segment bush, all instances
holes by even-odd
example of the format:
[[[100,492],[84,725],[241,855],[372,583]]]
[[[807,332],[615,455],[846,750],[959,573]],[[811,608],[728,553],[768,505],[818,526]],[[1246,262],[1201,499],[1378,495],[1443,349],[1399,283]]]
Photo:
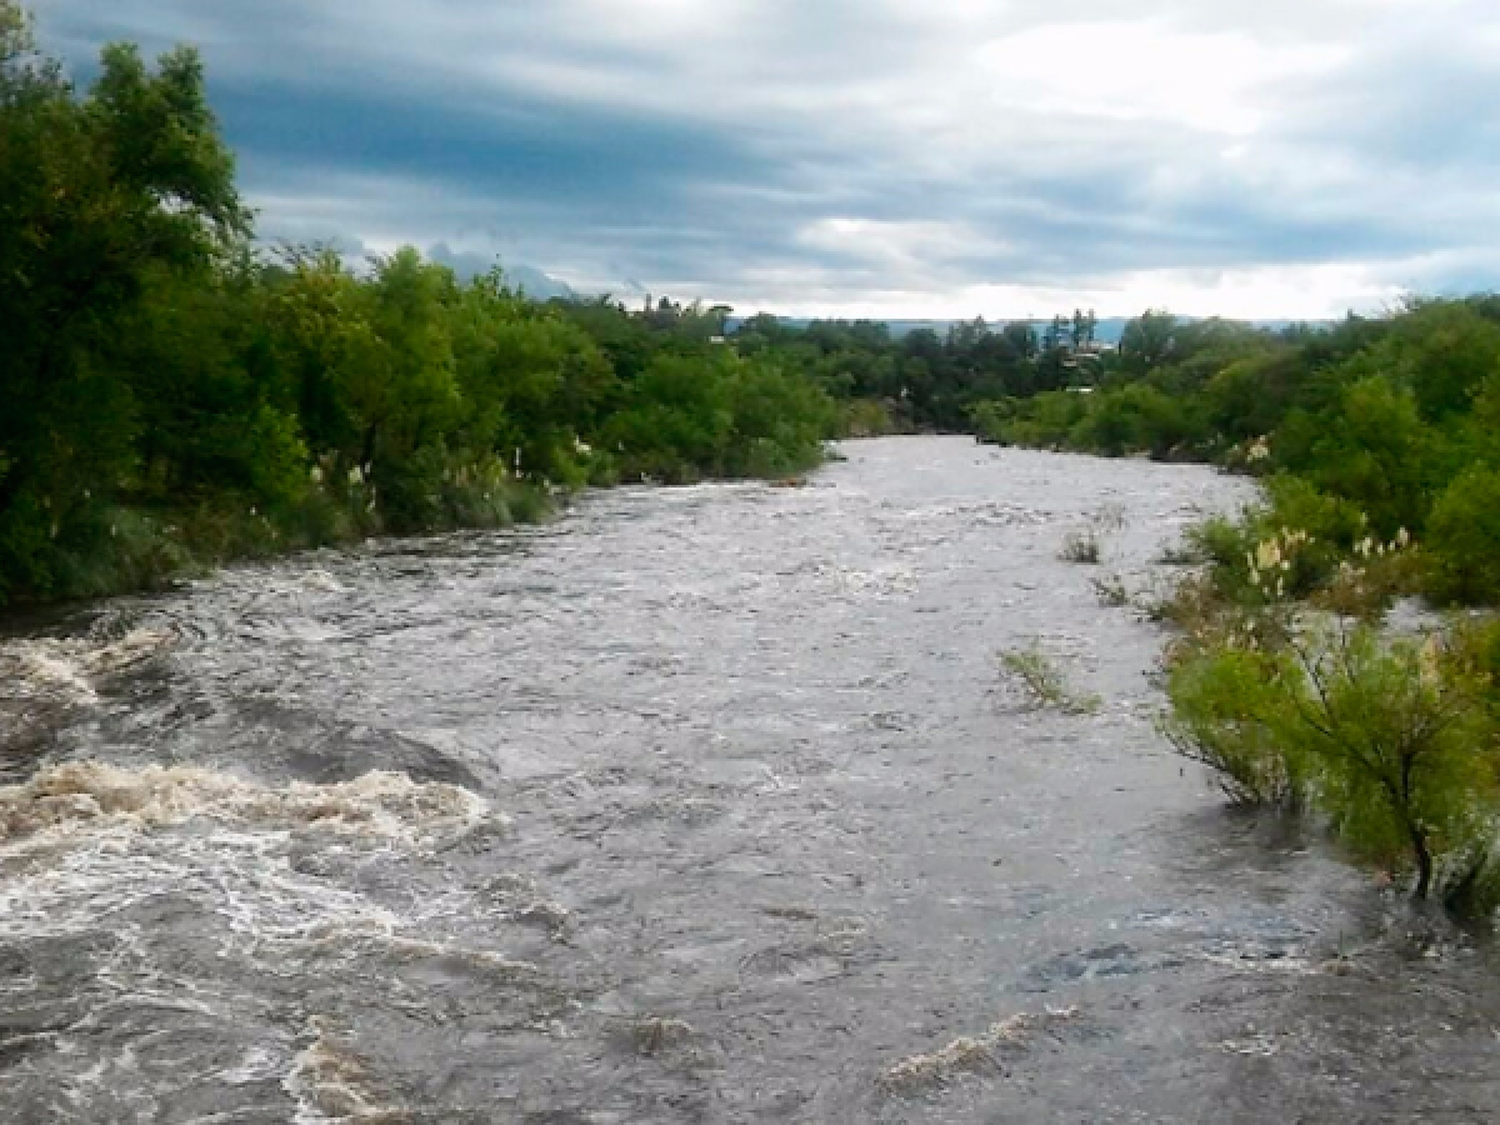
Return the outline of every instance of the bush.
[[[1089,565],[1098,564],[1102,557],[1102,548],[1098,535],[1091,529],[1085,531],[1068,533],[1059,552],[1059,558],[1063,561]]]
[[[1428,522],[1426,544],[1428,592],[1437,599],[1468,604],[1490,604],[1500,601],[1500,471],[1487,468],[1474,468],[1455,479],[1438,498]]]
[[[1365,544],[1369,554],[1376,546],[1365,531],[1366,522],[1358,509],[1345,500],[1324,493],[1304,479],[1280,474],[1266,481],[1267,502],[1247,508],[1237,520],[1215,516],[1185,533],[1188,549],[1209,561],[1211,585],[1224,600],[1241,605],[1256,606],[1305,596],[1319,589],[1338,573],[1339,565]]]
[[[1305,802],[1307,783],[1306,770],[1279,740],[1274,722],[1284,677],[1295,674],[1284,658],[1251,649],[1227,645],[1195,652],[1172,663],[1166,687],[1173,711],[1159,725],[1178,754],[1207,766],[1226,797],[1237,806],[1265,805],[1294,808]]]
[[[183,540],[177,528],[147,513],[110,505],[90,509],[87,518],[74,524],[67,548],[59,551],[55,561],[55,593],[65,597],[90,597],[111,593],[119,589],[152,588],[179,576],[201,569],[201,564]]]
[[[1020,685],[1032,706],[1051,709],[1074,715],[1092,714],[1098,711],[1102,702],[1097,695],[1076,693],[1068,684],[1063,674],[1053,661],[1034,645],[1028,649],[1016,649],[1000,653],[1001,668]]]
[[[846,401],[843,406],[839,427],[841,437],[858,438],[881,436],[894,432],[897,428],[889,407],[881,401],[867,398],[859,398]]]
[[[1343,841],[1364,858],[1414,873],[1413,896],[1426,899],[1434,890],[1462,908],[1481,909],[1495,880],[1490,857],[1497,825],[1495,718],[1464,646],[1451,646],[1439,638],[1385,640],[1371,627],[1323,633],[1268,653],[1226,642],[1207,646],[1181,660],[1169,673],[1168,692],[1174,709],[1163,725],[1179,752],[1216,770],[1232,799],[1253,802],[1307,802],[1325,815]]]

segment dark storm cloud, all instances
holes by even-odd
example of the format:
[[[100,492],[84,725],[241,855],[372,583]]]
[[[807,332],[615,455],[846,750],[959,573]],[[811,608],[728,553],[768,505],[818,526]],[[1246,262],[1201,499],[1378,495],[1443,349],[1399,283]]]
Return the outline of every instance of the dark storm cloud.
[[[1268,0],[1201,5],[1182,0],[863,0],[602,0],[289,3],[283,0],[48,1],[38,10],[44,41],[87,79],[87,60],[107,38],[133,39],[151,52],[185,39],[204,51],[212,95],[267,238],[333,239],[383,250],[407,241],[461,258],[541,266],[581,288],[633,288],[813,311],[1017,312],[974,303],[1027,301],[1073,290],[1122,310],[1197,286],[1256,311],[1283,293],[1287,314],[1331,311],[1342,301],[1379,302],[1400,287],[1494,286],[1500,274],[1495,193],[1500,14],[1468,0]]]
[[[593,110],[514,98],[470,105],[424,104],[370,90],[318,94],[232,86],[222,90],[220,119],[247,164],[269,167],[284,163],[311,170],[355,169],[370,175],[420,176],[461,183],[468,192],[490,194],[500,206],[509,201],[525,207],[545,203],[565,208],[592,223],[613,216],[637,222],[679,203],[694,182],[721,177],[771,180],[776,169],[728,136],[688,121],[636,116],[604,108]]]

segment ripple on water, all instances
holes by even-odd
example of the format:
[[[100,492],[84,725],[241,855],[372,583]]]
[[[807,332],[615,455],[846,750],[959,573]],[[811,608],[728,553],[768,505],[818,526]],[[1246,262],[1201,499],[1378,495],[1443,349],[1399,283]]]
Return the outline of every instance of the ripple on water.
[[[169,596],[128,600],[89,626],[0,640],[0,742],[25,749],[0,792],[0,1114],[27,1125],[57,1121],[536,1123],[798,1122],[807,1125],[973,1121],[1487,1120],[1496,1116],[1494,964],[1483,942],[1389,940],[1405,918],[1310,835],[1223,813],[1212,790],[1167,753],[1150,724],[1160,631],[1099,601],[1096,569],[1057,559],[1064,536],[1097,525],[1109,573],[1143,591],[1175,572],[1155,561],[1191,518],[1247,500],[1252,485],[1196,468],[997,450],[949,437],[859,442],[799,490],[749,483],[591,493],[546,528],[385,542],[231,570]],[[1103,706],[1092,717],[1008,706],[996,654],[1036,646]]]

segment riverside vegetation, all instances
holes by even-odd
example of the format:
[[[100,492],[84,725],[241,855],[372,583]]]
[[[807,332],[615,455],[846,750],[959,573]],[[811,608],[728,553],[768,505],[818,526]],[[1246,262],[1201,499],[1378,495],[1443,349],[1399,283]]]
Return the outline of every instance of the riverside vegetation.
[[[1167,657],[1168,733],[1182,752],[1213,767],[1233,800],[1316,812],[1355,850],[1463,913],[1488,916],[1500,896],[1495,824],[1500,813],[1500,629],[1487,614],[1457,617],[1423,637],[1390,636],[1378,622],[1396,596],[1419,595],[1440,606],[1493,606],[1500,586],[1500,297],[1412,301],[1387,316],[1271,331],[1219,319],[1191,322],[1154,310],[1128,323],[1117,349],[1098,347],[1092,313],[992,327],[981,320],[898,335],[877,322],[815,321],[801,327],[759,314],[730,329],[729,309],[658,301],[633,311],[608,298],[537,303],[508,288],[500,271],[464,282],[409,248],[353,269],[331,249],[259,250],[208,101],[198,56],[183,47],[148,67],[132,46],[107,47],[91,89],[80,93],[36,47],[16,0],[0,0],[0,580],[0,602],[141,588],[214,562],[391,532],[500,524],[541,515],[558,492],[630,478],[676,483],[711,476],[789,476],[819,461],[826,437],[916,429],[971,430],[987,441],[1119,455],[1209,461],[1264,477],[1264,502],[1194,530],[1187,545],[1205,566],[1185,579],[1165,611],[1185,629]]]
[[[726,310],[661,303],[636,313],[606,299],[545,306],[510,290],[498,272],[465,283],[408,248],[352,271],[333,250],[297,247],[261,252],[205,94],[202,66],[192,49],[175,49],[150,68],[128,44],[106,47],[92,88],[81,93],[35,45],[26,12],[13,0],[0,0],[0,434],[0,601],[99,594],[148,585],[216,561],[391,532],[499,524],[540,515],[560,491],[627,478],[679,482],[707,476],[789,475],[816,463],[837,427],[837,408],[805,374],[721,344]]]
[[[1420,899],[1438,898],[1456,915],[1489,920],[1500,902],[1500,624],[1491,612],[1500,589],[1500,298],[1415,299],[1379,319],[1352,318],[1328,328],[1269,332],[1221,321],[1188,323],[1154,312],[1132,323],[1117,353],[1104,357],[1077,387],[978,403],[971,414],[982,438],[1095,453],[1211,461],[1264,478],[1263,500],[1232,518],[1216,517],[1192,530],[1172,561],[1198,561],[1160,611],[1183,629],[1166,656],[1164,680],[1171,707],[1162,728],[1181,753],[1211,767],[1231,801],[1319,816],[1353,854],[1373,862]],[[1386,611],[1403,596],[1447,612],[1415,630],[1386,628]]]

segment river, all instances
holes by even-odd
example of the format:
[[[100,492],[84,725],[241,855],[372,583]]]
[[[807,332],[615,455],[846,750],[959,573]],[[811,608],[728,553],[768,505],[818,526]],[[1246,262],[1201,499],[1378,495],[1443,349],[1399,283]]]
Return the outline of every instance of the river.
[[[1189,522],[1247,499],[1249,484],[1205,469],[981,447],[964,438],[856,441],[803,487],[732,484],[590,493],[554,523],[526,530],[394,541],[232,569],[169,594],[117,600],[35,622],[0,641],[0,1035],[0,1122],[595,1124],[759,1122],[1479,1122],[1500,1116],[1500,960],[1490,945],[1408,915],[1395,894],[1333,855],[1316,831],[1227,810],[1203,775],[1171,754],[1152,726],[1162,701],[1150,678],[1167,635],[1099,589],[1150,590],[1175,573],[1157,557]],[[1041,652],[1097,710],[1075,714],[1035,707],[999,662],[1006,651]],[[1099,566],[1060,560],[1064,540],[1092,528],[1103,548]]]

